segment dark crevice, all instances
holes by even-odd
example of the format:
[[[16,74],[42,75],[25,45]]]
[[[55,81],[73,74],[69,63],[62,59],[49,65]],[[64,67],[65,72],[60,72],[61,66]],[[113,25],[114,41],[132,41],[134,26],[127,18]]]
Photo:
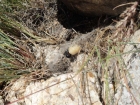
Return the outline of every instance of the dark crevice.
[[[83,15],[78,14],[68,9],[63,3],[58,0],[57,3],[58,7],[57,5],[58,12],[57,10],[57,18],[60,23],[66,28],[69,29],[73,29],[80,33],[86,33],[90,32],[95,28],[101,26],[101,27],[103,26],[107,26],[105,25],[111,24],[112,20],[112,18],[116,18],[113,16],[106,16],[108,15],[100,16],[94,16],[90,17]]]
[[[102,95],[103,89],[102,91],[103,83],[101,80],[102,79],[98,77],[98,79],[97,77],[100,87],[99,98],[101,103],[104,105],[105,105],[104,99],[103,99]]]

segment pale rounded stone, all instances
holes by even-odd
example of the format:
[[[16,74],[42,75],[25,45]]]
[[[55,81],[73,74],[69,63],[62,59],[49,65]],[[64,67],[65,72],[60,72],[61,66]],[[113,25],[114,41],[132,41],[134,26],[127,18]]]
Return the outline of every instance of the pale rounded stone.
[[[81,49],[81,46],[77,45],[72,45],[74,46],[70,46],[68,50],[71,55],[75,55],[79,53]]]

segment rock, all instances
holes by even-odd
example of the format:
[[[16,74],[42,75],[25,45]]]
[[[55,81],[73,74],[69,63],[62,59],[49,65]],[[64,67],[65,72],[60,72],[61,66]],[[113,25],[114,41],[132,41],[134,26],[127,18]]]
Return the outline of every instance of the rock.
[[[0,105],[4,105],[4,99],[3,101],[2,96],[0,96]]]
[[[135,58],[133,57],[137,54],[134,54],[138,51],[136,51],[139,47],[140,49],[140,43],[139,45],[140,41],[140,30],[138,30],[133,34],[135,35],[132,35],[130,42],[131,43],[128,43],[125,47],[123,51],[123,53],[125,53],[127,54],[123,55],[124,63],[127,65],[129,65],[130,60],[133,58]],[[127,52],[132,52],[130,53]]]
[[[72,62],[70,68],[74,70],[74,71],[70,73],[64,74],[58,76],[52,77],[46,80],[41,79],[43,80],[31,81],[29,82],[25,76],[25,78],[23,77],[19,78],[17,81],[13,82],[13,85],[7,89],[6,94],[7,94],[6,99],[14,105],[102,105],[102,103],[100,101],[99,95],[96,82],[97,82],[96,74],[93,71],[77,73],[83,63],[84,59],[88,56],[85,54],[79,54],[76,61]],[[88,69],[92,67],[87,67],[87,70],[90,70]],[[14,87],[17,85],[19,87]]]
[[[117,15],[124,11],[126,8],[126,6],[123,6],[116,8],[114,11],[113,8],[119,5],[124,4],[129,2],[133,2],[137,0],[61,0],[68,8],[74,11],[79,13],[79,12],[90,15],[96,15],[94,14],[99,15],[104,14],[113,15]]]
[[[70,78],[74,76],[71,72],[70,74],[65,74],[57,77],[53,77],[49,79],[46,81],[38,82],[34,83],[30,83],[26,88],[26,92],[24,94],[25,96],[31,93],[33,93],[39,90],[45,89],[37,93],[25,98],[26,105],[42,105],[46,104],[47,105],[49,103],[51,105],[82,105],[82,100],[84,104],[89,105],[90,105],[90,101],[88,95],[88,91],[86,88],[84,95],[82,92],[82,88],[80,84],[80,77],[78,76],[72,79],[69,79]],[[90,96],[92,105],[102,105],[100,101],[99,102],[99,97],[95,89],[94,90],[94,85],[90,82],[89,86],[90,92]],[[50,88],[43,89],[46,87],[50,87],[48,86],[51,86]],[[60,82],[60,81],[64,81],[65,82]],[[78,90],[76,88],[77,86]],[[68,78],[69,80],[67,80]],[[54,85],[52,86],[50,85]],[[92,78],[91,79],[92,81]],[[68,81],[65,81],[66,80]]]
[[[102,105],[99,99],[99,96],[95,89],[95,87],[93,83],[91,82],[94,78],[88,75],[88,80],[89,84],[85,83],[86,86],[88,86],[87,88],[83,89],[83,84],[82,86],[83,81],[81,81],[81,74],[78,74],[76,77],[74,73],[67,73],[69,74],[64,74],[57,77],[52,77],[49,79],[45,81],[44,80],[33,82],[31,82],[27,85],[23,84],[26,86],[19,88],[21,89],[17,90],[13,87],[15,83],[20,85],[21,81],[27,81],[22,78],[15,82],[9,91],[7,97],[8,101],[9,101],[14,105],[49,105],[47,104],[52,105],[83,105],[83,103],[87,105]],[[21,90],[24,90],[22,94],[20,93],[19,95],[19,91]],[[19,98],[22,98],[22,100],[19,100]],[[88,92],[89,90],[90,92],[90,93]],[[72,78],[73,77],[75,78]],[[64,82],[61,82],[62,81]]]
[[[124,62],[126,66],[127,70],[126,71],[126,76],[128,81],[128,85],[127,84],[126,86],[125,78],[121,78],[123,79],[121,81],[123,85],[117,86],[120,88],[118,89],[117,90],[117,91],[115,95],[116,100],[118,100],[119,98],[118,105],[139,105],[140,103],[140,95],[139,97],[140,91],[139,92],[140,86],[140,78],[139,80],[140,74],[140,54],[138,50],[139,50],[140,46],[140,30],[138,30],[134,33],[135,34],[131,36],[130,41],[125,47],[123,51],[123,52],[127,54],[123,55]],[[128,91],[127,87],[128,86],[128,88],[129,88],[131,92]],[[135,101],[134,99],[135,97]]]

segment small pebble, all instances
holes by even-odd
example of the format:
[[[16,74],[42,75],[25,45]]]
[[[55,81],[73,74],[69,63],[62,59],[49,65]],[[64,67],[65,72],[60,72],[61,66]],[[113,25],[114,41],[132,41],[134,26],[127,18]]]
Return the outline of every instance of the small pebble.
[[[69,47],[69,49],[68,50],[71,55],[75,55],[79,53],[80,53],[81,49],[81,46],[77,45],[76,45]]]

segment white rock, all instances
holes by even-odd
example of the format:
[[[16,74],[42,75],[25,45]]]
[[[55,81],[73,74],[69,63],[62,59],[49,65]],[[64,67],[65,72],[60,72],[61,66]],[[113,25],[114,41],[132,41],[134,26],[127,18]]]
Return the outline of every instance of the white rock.
[[[82,77],[80,73],[79,74],[75,76],[75,73],[71,73],[67,74],[64,74],[57,77],[52,77],[49,79],[45,81],[40,81],[32,82],[24,88],[25,90],[26,91],[22,94],[19,95],[26,97],[22,100],[25,101],[24,105],[62,105],[82,105],[83,103],[87,105],[91,105],[90,101],[91,99],[92,104],[95,105],[102,105],[100,101],[99,102],[99,97],[96,91],[92,82],[91,83],[93,77],[88,75],[88,83],[87,85],[87,81],[83,82],[81,77]],[[19,96],[18,98],[15,94],[11,95],[11,90],[9,90],[8,98],[10,102],[17,100],[18,100]],[[22,78],[15,82],[16,85],[19,82],[24,81],[24,78]],[[19,105],[18,102],[15,102],[14,105]],[[12,90],[16,93],[17,90]],[[12,89],[14,89],[13,86]],[[88,90],[89,88],[89,92]],[[14,87],[14,84],[13,85]]]

